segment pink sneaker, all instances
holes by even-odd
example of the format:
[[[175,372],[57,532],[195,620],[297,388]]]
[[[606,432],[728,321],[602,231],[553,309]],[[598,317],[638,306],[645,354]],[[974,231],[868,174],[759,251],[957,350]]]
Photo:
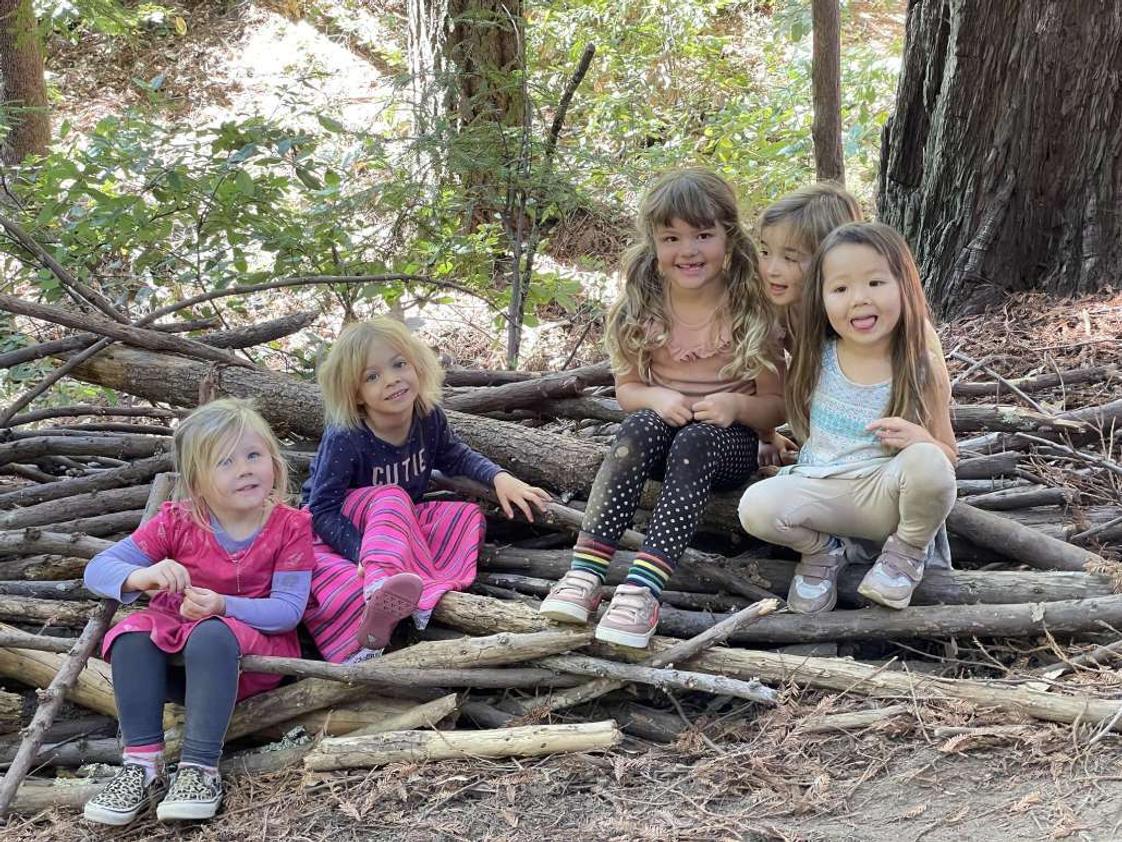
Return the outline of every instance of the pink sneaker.
[[[357,638],[360,646],[370,650],[381,650],[386,646],[397,623],[412,614],[416,609],[423,590],[423,580],[414,573],[398,573],[387,578],[379,588],[372,593],[367,600]]]
[[[602,599],[601,583],[598,577],[589,572],[581,570],[569,570],[556,584],[538,609],[540,614],[556,621],[568,623],[586,623],[596,612]]]
[[[595,637],[599,640],[633,648],[646,648],[658,625],[659,613],[659,602],[647,587],[623,584],[616,588],[614,596],[607,611],[601,619],[596,629]]]

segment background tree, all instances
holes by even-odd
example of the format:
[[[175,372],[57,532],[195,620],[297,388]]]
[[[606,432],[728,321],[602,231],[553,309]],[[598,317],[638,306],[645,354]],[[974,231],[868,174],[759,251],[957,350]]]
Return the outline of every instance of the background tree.
[[[51,131],[44,71],[44,61],[31,0],[0,0],[0,102],[6,111],[10,130],[0,149],[0,156],[6,164],[17,164],[30,154],[45,154],[50,141]]]
[[[989,0],[983,3],[962,3],[955,0],[916,0],[909,4],[904,57],[894,113],[883,134],[878,203],[879,218],[902,231],[914,248],[932,305],[943,315],[978,309],[999,300],[1004,292],[1031,289],[1071,295],[1096,290],[1115,280],[1122,257],[1122,129],[1122,20],[1115,0]]]
[[[812,68],[814,99],[814,118],[812,130],[815,151],[816,175],[819,180],[832,180],[844,185],[845,181],[841,120],[840,13],[838,0],[813,0],[813,49]]]

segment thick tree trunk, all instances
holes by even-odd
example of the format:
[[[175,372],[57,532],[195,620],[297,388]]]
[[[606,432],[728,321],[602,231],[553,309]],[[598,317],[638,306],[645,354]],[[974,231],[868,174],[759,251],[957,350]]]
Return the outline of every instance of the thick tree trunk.
[[[50,120],[44,71],[44,61],[31,0],[0,0],[0,104],[4,107],[11,130],[0,148],[0,158],[7,164],[17,164],[30,154],[46,154],[50,139]]]
[[[1122,122],[1122,21],[1115,0],[987,0],[913,0],[909,5],[905,51],[894,114],[884,132],[878,203],[879,218],[899,229],[913,246],[932,305],[943,314],[979,309],[997,300],[1003,292],[1034,288],[1068,295],[1091,291],[1113,282],[1122,254]]]

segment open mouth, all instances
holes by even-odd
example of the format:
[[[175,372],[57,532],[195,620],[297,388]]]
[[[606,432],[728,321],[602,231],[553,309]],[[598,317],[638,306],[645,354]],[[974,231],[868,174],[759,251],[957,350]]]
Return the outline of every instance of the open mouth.
[[[697,262],[693,263],[681,263],[677,264],[677,268],[682,271],[689,273],[695,273],[704,268],[705,264],[704,262]]]
[[[409,387],[404,387],[387,396],[387,401],[396,401],[405,397],[409,392]]]
[[[860,332],[866,332],[872,330],[876,325],[878,317],[873,315],[851,318],[850,323],[854,329]]]
[[[773,283],[769,283],[769,290],[772,296],[776,298],[782,297],[788,291],[789,287],[786,285],[777,284]]]

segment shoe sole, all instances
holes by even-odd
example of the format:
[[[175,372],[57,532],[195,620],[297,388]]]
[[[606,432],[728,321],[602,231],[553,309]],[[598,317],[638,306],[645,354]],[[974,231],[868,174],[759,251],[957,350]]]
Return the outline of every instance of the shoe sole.
[[[601,641],[615,644],[626,647],[638,649],[644,649],[648,648],[650,640],[654,633],[653,629],[645,634],[627,632],[617,629],[600,625],[595,629],[595,638]]]
[[[379,589],[373,593],[367,602],[357,636],[359,645],[371,650],[383,649],[388,643],[394,629],[401,620],[411,615],[416,609],[423,590],[423,580],[414,573],[400,573],[389,577]]]
[[[787,606],[790,612],[806,616],[824,613],[831,611],[836,607],[837,601],[837,593],[836,587],[828,602],[820,608],[812,610],[805,610],[792,603],[788,597]]]
[[[217,813],[221,801],[213,803],[202,803],[188,802],[172,804],[161,803],[157,808],[157,819],[161,821],[181,821],[203,820],[211,818]]]
[[[132,823],[148,805],[146,804],[129,813],[124,813],[93,805],[87,803],[84,808],[83,815],[86,820],[97,823],[113,826],[123,826]]]
[[[538,610],[540,615],[562,623],[581,624],[587,623],[590,615],[589,611],[567,601],[545,599]]]
[[[911,595],[903,599],[892,599],[862,585],[858,586],[858,593],[867,599],[883,606],[897,610],[901,610],[910,606]]]

